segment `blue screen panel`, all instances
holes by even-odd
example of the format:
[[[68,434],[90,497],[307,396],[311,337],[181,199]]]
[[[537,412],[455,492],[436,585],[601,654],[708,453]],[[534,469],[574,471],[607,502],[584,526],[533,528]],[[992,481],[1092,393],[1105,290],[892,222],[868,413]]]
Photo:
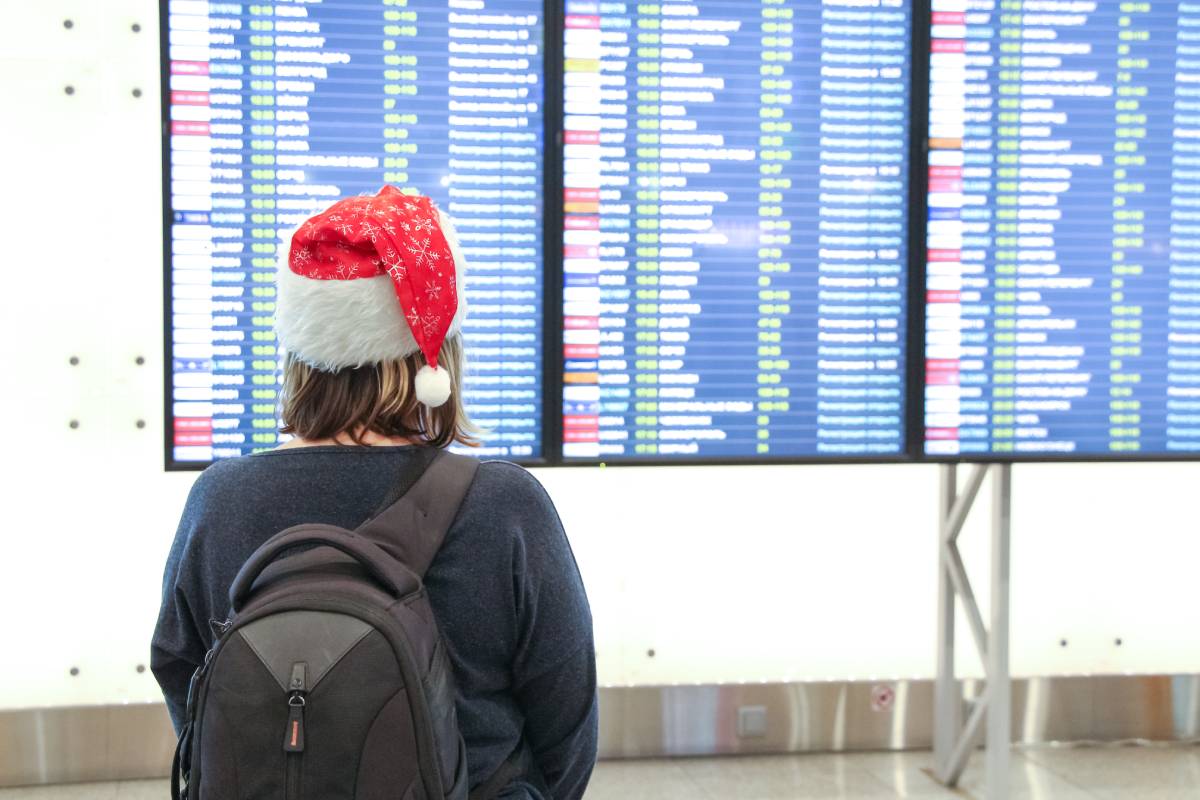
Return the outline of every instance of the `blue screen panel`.
[[[931,46],[925,453],[935,457],[1166,457],[1200,453],[1200,4],[934,0]]]
[[[278,361],[272,326],[277,251],[283,234],[342,196],[377,192],[384,183],[431,196],[453,217],[470,267],[467,296],[472,311],[463,331],[470,365],[463,397],[476,423],[489,430],[483,454],[517,458],[541,457],[542,318],[543,38],[542,2],[534,0],[476,0],[445,3],[417,0],[275,2],[262,4],[170,1],[166,15],[168,201],[169,381],[169,463],[204,463],[277,445]]]
[[[643,4],[566,0],[564,49],[564,249],[563,456],[568,460],[666,460],[895,458],[904,454],[910,8],[908,2],[680,0]]]

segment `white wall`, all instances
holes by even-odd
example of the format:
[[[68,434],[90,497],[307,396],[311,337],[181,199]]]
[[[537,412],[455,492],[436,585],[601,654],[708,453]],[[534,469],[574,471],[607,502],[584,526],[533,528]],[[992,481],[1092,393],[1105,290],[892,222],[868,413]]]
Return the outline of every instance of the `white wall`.
[[[136,669],[147,661],[162,566],[192,475],[162,472],[161,248],[156,4],[147,0],[67,0],[52,4],[0,0],[0,217],[6,274],[0,300],[0,418],[7,420],[0,480],[0,708],[146,701],[158,697],[152,677]],[[538,472],[559,506],[587,581],[596,619],[601,679],[608,684],[931,676],[934,652],[936,467],[830,467],[547,469]],[[1013,578],[1013,667],[1018,674],[1200,671],[1200,603],[1193,588],[1200,549],[1195,513],[1200,467],[1190,465],[1020,466],[1015,471]],[[963,532],[970,566],[983,581],[988,540],[984,513]]]

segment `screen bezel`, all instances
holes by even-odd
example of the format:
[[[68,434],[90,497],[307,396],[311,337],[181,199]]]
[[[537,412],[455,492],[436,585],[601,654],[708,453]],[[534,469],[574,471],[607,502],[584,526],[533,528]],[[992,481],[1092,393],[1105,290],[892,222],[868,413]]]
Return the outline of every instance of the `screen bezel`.
[[[558,432],[546,430],[551,419],[561,420],[561,415],[551,415],[548,401],[558,383],[556,368],[561,371],[561,360],[549,358],[557,328],[561,327],[561,260],[551,248],[555,234],[561,239],[560,201],[547,202],[555,185],[561,185],[561,176],[549,166],[560,162],[560,125],[561,93],[553,90],[561,82],[561,37],[551,34],[562,29],[560,4],[552,0],[543,0],[542,11],[544,80],[542,109],[543,121],[543,322],[542,429],[541,456],[505,459],[526,466],[546,466],[554,463],[558,451],[551,451],[548,446],[562,438]],[[159,34],[163,281],[163,444],[164,470],[168,472],[201,472],[216,461],[178,461],[174,457],[173,372],[173,292],[171,231],[175,216],[171,198],[169,0],[159,0]]]
[[[923,443],[924,302],[925,210],[927,191],[927,148],[928,64],[930,29],[930,3],[926,0],[910,0],[909,103],[907,244],[906,249],[905,345],[903,440],[901,450],[895,454],[851,456],[788,455],[704,456],[628,456],[589,458],[560,458],[556,466],[573,467],[604,466],[822,465],[906,464],[919,462]],[[561,384],[553,391],[561,407]],[[555,355],[561,371],[562,349]],[[561,272],[561,249],[555,259]],[[560,434],[557,444],[560,454],[562,445]],[[561,46],[566,31],[558,37]],[[913,135],[915,131],[922,131],[919,137]]]
[[[922,357],[915,366],[909,389],[919,398],[913,408],[920,411],[907,421],[913,426],[912,455],[916,463],[939,465],[951,465],[975,463],[984,464],[1091,463],[1187,462],[1200,460],[1200,452],[1175,454],[1160,452],[1111,454],[1097,453],[1048,453],[1040,454],[1004,453],[928,454],[924,452],[924,394],[925,372],[923,359],[926,309],[924,301],[925,237],[928,172],[927,167],[921,176],[921,196],[913,200],[921,204],[921,241],[919,251],[914,250],[914,260],[910,265],[914,275],[920,273],[919,308],[914,314],[914,319],[920,318],[920,328],[910,328],[910,332],[921,345],[920,350]],[[914,126],[919,125],[919,140],[922,160],[928,161],[928,121],[927,117],[930,76],[928,63],[930,47],[932,16],[930,0],[914,0],[925,16],[922,72],[926,75],[923,90],[926,101],[921,110],[922,119],[918,121],[914,112]],[[915,292],[913,300],[919,300]]]
[[[543,17],[543,300],[541,457],[515,460],[526,466],[594,467],[599,466],[679,466],[824,464],[1093,463],[1184,462],[1200,460],[1200,453],[1171,453],[925,454],[924,397],[925,280],[928,167],[929,50],[931,35],[931,3],[927,0],[910,1],[911,30],[908,151],[907,268],[904,441],[901,451],[890,455],[838,456],[749,455],[736,457],[674,456],[595,458],[564,458],[562,454],[562,314],[563,280],[562,263],[563,177],[562,172],[564,3],[543,0]],[[163,400],[163,447],[165,471],[201,471],[213,462],[181,462],[174,459],[172,296],[172,257],[170,233],[174,215],[170,189],[170,97],[168,0],[159,0],[160,121],[161,125],[164,395]]]

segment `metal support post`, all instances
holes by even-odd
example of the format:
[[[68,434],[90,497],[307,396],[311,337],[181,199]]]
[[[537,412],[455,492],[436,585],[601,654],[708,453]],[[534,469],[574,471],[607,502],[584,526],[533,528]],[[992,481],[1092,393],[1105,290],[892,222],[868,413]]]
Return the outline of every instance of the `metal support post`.
[[[938,553],[939,557],[938,600],[938,660],[934,699],[935,722],[933,732],[933,747],[936,773],[940,780],[945,780],[958,733],[962,726],[962,692],[955,675],[955,623],[956,607],[954,589],[947,564],[946,523],[957,497],[957,466],[952,464],[939,467],[940,472]]]
[[[940,782],[956,787],[972,751],[978,746],[986,725],[987,745],[985,780],[985,800],[1007,800],[1011,734],[1011,687],[1009,665],[1009,589],[1011,522],[1011,465],[975,465],[960,493],[955,465],[941,466],[939,517],[938,654],[934,717],[934,772]],[[985,625],[957,544],[958,537],[989,470],[993,475],[990,627]],[[964,727],[962,719],[964,706],[961,687],[955,675],[956,613],[959,601],[987,677],[985,691],[977,698]]]
[[[991,561],[991,623],[989,640],[987,680],[988,703],[986,769],[986,796],[988,800],[1003,800],[1008,797],[1011,736],[1011,689],[1009,647],[1011,497],[1011,463],[992,466],[993,492]]]

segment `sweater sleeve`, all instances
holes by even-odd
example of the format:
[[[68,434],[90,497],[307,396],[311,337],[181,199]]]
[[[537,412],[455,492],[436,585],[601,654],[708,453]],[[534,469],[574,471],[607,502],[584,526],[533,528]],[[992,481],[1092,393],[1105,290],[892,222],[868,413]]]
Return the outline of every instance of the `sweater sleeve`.
[[[151,642],[151,669],[162,690],[172,722],[178,735],[185,720],[187,693],[192,675],[202,663],[207,646],[196,622],[196,617],[183,588],[189,550],[199,525],[198,512],[203,475],[193,488],[183,514],[165,567],[160,611]]]
[[[523,535],[516,540],[514,556],[514,589],[517,606],[517,646],[513,664],[513,688],[525,718],[525,735],[553,800],[576,800],[584,795],[596,758],[598,734],[597,683],[591,613],[580,573],[556,510],[543,488],[529,475],[525,503]]]

